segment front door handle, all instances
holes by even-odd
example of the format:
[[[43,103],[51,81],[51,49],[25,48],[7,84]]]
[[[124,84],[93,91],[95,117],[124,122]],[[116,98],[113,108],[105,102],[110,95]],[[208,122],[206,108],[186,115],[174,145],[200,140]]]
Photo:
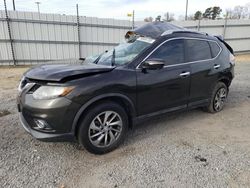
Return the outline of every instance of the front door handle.
[[[220,68],[220,65],[219,64],[215,64],[214,67],[214,69],[216,69]]]
[[[179,76],[183,78],[188,77],[190,74],[190,72],[182,72]]]

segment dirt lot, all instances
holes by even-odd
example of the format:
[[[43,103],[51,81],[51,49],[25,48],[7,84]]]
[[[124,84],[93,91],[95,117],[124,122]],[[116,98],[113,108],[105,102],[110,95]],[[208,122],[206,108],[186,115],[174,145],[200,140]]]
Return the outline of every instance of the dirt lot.
[[[101,156],[92,155],[81,148],[75,143],[48,143],[37,141],[24,131],[19,122],[15,103],[18,81],[21,74],[28,68],[0,68],[0,187],[146,187],[250,187],[250,73],[250,56],[239,56],[236,68],[236,76],[231,87],[227,103],[223,111],[214,115],[205,113],[198,109],[169,116],[166,115],[142,124],[129,134],[125,143],[114,152]]]

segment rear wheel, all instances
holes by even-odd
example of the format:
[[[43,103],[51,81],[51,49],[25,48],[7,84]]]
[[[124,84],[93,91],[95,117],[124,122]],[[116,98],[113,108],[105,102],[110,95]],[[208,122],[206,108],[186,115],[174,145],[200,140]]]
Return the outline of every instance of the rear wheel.
[[[118,147],[124,140],[128,129],[128,117],[124,109],[119,105],[115,103],[111,102],[106,102],[95,106],[88,111],[84,116],[79,128],[78,135],[79,143],[83,146],[90,152],[96,154],[103,154],[111,151]]]
[[[218,82],[214,88],[212,92],[211,99],[209,105],[204,109],[207,111],[211,113],[215,113],[221,111],[223,109],[225,102],[226,99],[228,94],[228,87],[222,82]]]

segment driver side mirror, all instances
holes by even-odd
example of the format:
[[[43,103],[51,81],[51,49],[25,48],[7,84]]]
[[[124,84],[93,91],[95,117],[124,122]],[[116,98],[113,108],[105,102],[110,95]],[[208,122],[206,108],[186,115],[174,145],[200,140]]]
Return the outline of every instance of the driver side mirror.
[[[153,59],[155,60],[151,59],[153,60],[147,60],[143,63],[142,68],[143,69],[149,70],[153,70],[162,69],[163,68],[165,64],[163,60]]]

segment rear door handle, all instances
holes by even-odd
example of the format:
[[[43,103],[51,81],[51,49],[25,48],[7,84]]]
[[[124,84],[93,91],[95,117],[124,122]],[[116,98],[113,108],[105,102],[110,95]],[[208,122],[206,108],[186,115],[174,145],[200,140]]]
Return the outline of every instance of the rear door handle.
[[[220,68],[220,65],[219,64],[215,64],[214,67],[214,69],[216,69]]]
[[[179,76],[183,78],[188,77],[190,74],[190,72],[182,72]]]

